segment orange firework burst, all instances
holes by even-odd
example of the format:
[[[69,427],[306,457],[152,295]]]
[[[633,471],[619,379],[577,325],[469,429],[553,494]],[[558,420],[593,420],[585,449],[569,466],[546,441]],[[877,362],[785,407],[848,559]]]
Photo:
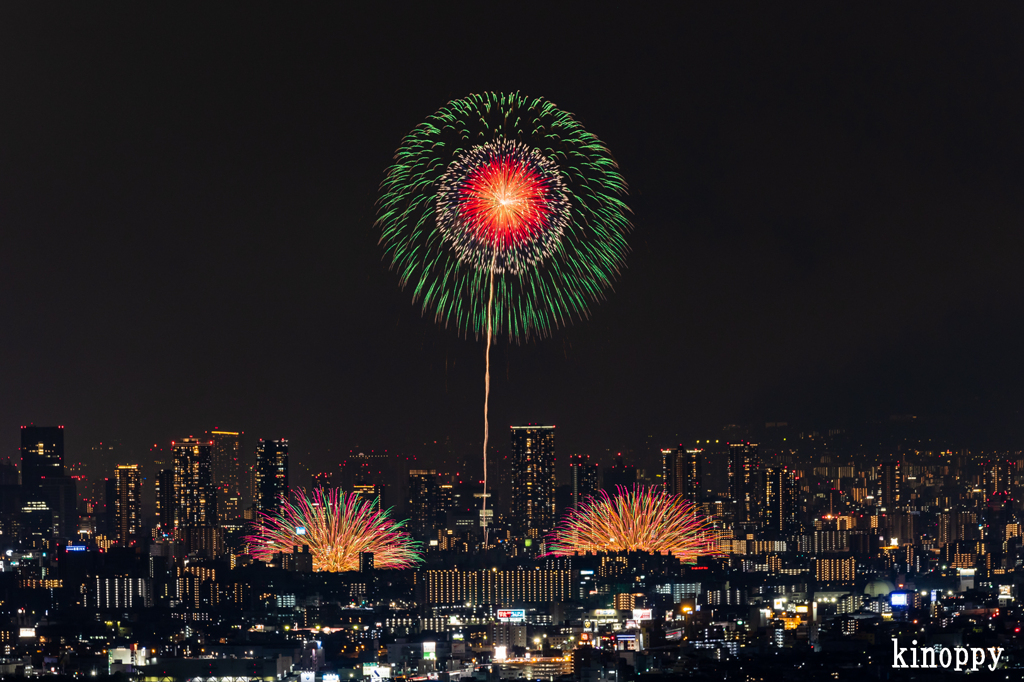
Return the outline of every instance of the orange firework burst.
[[[253,556],[261,560],[270,560],[276,552],[292,553],[297,546],[308,546],[315,571],[345,571],[358,569],[360,553],[374,553],[374,567],[386,569],[410,567],[421,560],[418,543],[402,530],[403,523],[389,519],[389,511],[378,510],[376,500],[365,500],[354,494],[346,495],[338,489],[326,490],[318,487],[308,496],[300,493],[295,501],[281,499],[276,514],[261,514],[257,534],[247,537]]]
[[[678,495],[670,495],[657,486],[644,487],[638,485],[630,489],[619,485],[613,497],[602,491],[599,497],[591,497],[577,509],[570,510],[562,520],[559,526],[549,537],[550,555],[563,556],[586,552],[610,552],[637,551],[672,554],[685,563],[695,563],[698,557],[722,554],[717,546],[721,533],[716,529],[713,518],[700,513],[695,505]]]

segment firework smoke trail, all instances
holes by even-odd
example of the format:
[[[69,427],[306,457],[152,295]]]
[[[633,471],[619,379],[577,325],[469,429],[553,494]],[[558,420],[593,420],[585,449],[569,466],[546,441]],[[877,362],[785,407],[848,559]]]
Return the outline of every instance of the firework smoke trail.
[[[670,495],[658,486],[647,487],[636,485],[631,489],[619,485],[613,497],[603,491],[599,497],[591,497],[577,509],[570,510],[549,537],[551,549],[549,555],[568,556],[577,553],[635,551],[670,553],[686,563],[695,563],[698,557],[721,554],[717,545],[722,533],[715,526],[713,518],[700,514],[696,506],[679,495]]]
[[[276,513],[261,513],[257,534],[244,538],[252,546],[251,553],[256,559],[268,561],[278,552],[291,553],[298,546],[308,546],[315,571],[344,571],[358,569],[360,552],[373,552],[374,564],[377,568],[408,568],[421,560],[418,544],[402,528],[405,522],[397,522],[390,518],[390,510],[382,511],[376,508],[377,501],[363,499],[354,494],[346,495],[338,489],[316,488],[309,496],[300,490],[294,502],[282,497]]]
[[[603,299],[623,266],[628,249],[625,238],[631,227],[623,197],[628,187],[607,147],[572,116],[544,99],[489,92],[451,101],[428,118],[405,137],[381,186],[377,225],[381,230],[380,242],[403,287],[409,286],[425,313],[463,333],[486,334],[483,529],[487,546],[487,462],[490,346],[495,333],[506,333],[510,342],[548,336],[553,329],[587,317],[590,305]]]
[[[483,478],[482,517],[481,522],[483,526],[484,548],[486,552],[488,545],[488,537],[487,514],[486,516],[488,490],[487,481],[488,476],[487,461],[487,448],[489,436],[489,425],[488,410],[490,387],[490,351],[492,336],[492,311],[495,273],[494,268],[497,251],[492,258],[490,280],[490,289],[487,313],[487,335],[485,355],[485,385],[484,418],[483,461]]]

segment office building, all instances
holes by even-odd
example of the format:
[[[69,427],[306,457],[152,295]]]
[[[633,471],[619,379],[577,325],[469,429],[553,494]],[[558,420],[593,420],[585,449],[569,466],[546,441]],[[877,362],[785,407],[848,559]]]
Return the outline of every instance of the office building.
[[[118,465],[115,470],[115,485],[116,489],[115,508],[117,527],[116,541],[123,546],[129,546],[137,540],[142,526],[142,498],[141,475],[139,464]]]
[[[257,444],[256,451],[254,506],[257,511],[267,513],[276,508],[281,498],[287,498],[290,490],[289,485],[289,466],[288,443],[287,439],[271,440],[260,439]]]
[[[843,556],[839,555],[830,557],[819,557],[814,559],[815,573],[816,580],[820,583],[836,585],[848,585],[854,582],[856,574],[856,561],[854,557],[847,555]]]
[[[564,602],[572,598],[572,570],[518,569],[505,570],[483,569],[468,569],[425,570],[425,595],[427,604],[459,604],[469,605],[496,604],[501,605],[535,603],[547,604]]]
[[[541,538],[553,527],[555,520],[555,426],[526,425],[527,426],[511,426],[512,481],[512,521],[515,532],[523,538]]]

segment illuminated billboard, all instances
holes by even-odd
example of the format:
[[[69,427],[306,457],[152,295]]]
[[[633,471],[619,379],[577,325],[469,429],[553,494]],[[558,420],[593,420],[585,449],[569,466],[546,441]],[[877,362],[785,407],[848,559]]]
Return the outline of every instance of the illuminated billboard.
[[[901,606],[905,607],[908,605],[907,594],[894,592],[890,595],[891,605],[894,606]]]
[[[525,618],[525,609],[499,609],[496,613],[497,619],[502,622],[522,622]]]
[[[633,616],[633,620],[640,622],[641,621],[648,621],[653,619],[652,613],[652,609],[632,609]]]

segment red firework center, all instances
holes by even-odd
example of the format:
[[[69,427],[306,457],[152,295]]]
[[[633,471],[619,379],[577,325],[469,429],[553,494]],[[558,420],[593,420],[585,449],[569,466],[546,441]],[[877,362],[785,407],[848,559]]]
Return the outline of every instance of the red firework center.
[[[466,229],[475,241],[484,243],[499,251],[534,240],[549,227],[554,208],[551,204],[550,180],[544,177],[535,169],[514,158],[502,155],[490,159],[469,173],[460,189],[459,215]]]

